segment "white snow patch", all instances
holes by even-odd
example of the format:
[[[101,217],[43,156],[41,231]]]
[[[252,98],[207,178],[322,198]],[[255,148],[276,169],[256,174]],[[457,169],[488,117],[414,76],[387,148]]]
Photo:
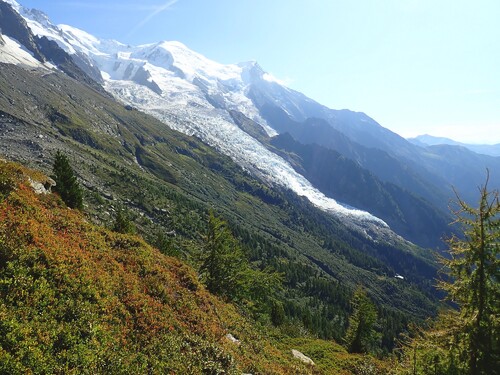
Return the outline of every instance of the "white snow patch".
[[[32,54],[28,51],[16,40],[5,35],[1,35],[5,43],[4,45],[0,45],[0,62],[5,63],[39,68],[44,66],[41,62],[34,58]]]
[[[16,10],[17,10],[22,7],[15,1],[13,0],[2,0],[5,2],[9,4]]]
[[[282,86],[286,86],[287,84],[286,80],[279,79],[274,76],[271,74],[266,72],[266,73],[263,74],[262,78],[267,81],[276,83]]]

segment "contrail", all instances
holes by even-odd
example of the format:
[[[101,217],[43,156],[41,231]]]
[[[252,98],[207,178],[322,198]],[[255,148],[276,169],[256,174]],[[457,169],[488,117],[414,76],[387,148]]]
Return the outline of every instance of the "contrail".
[[[164,11],[168,9],[180,0],[171,0],[158,7],[140,22],[127,34],[127,37],[130,37],[146,24],[153,18]]]
[[[128,4],[101,3],[99,4],[82,2],[80,1],[72,1],[68,2],[61,2],[57,4],[68,7],[83,8],[99,10],[105,10],[128,11],[132,10],[143,11],[156,11],[159,6],[157,5],[135,5],[132,7]]]

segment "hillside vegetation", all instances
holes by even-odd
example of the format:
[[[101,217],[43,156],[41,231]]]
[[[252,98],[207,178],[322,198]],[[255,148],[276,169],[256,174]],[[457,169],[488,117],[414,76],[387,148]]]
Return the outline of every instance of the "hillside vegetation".
[[[80,212],[68,209],[57,196],[50,194],[35,195],[30,185],[31,181],[45,182],[44,176],[10,163],[0,162],[1,193],[0,216],[0,367],[0,373],[90,373],[236,373],[240,371],[279,373],[308,372],[303,365],[275,347],[231,306],[210,295],[199,282],[193,269],[174,258],[165,256],[138,237],[116,233],[88,223]],[[238,346],[225,338],[229,332],[242,342]]]
[[[237,308],[208,293],[192,268],[179,260],[162,254],[137,236],[117,233],[89,223],[80,211],[67,208],[57,195],[42,191],[48,179],[43,174],[6,161],[0,161],[0,322],[0,373],[17,374],[67,374],[71,373],[106,374],[132,373],[173,374],[220,374],[224,373],[299,374],[356,373],[369,367],[378,373],[386,373],[388,364],[363,355],[352,355],[336,343],[304,337],[300,339],[286,338],[282,332],[269,325],[263,326],[241,315]],[[292,357],[290,348],[296,348],[315,358],[316,366],[307,365]],[[228,333],[237,338],[237,343],[227,338]]]

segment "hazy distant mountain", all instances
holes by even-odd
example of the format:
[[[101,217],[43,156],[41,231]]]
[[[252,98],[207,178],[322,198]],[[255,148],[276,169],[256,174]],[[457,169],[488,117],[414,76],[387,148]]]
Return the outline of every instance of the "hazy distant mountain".
[[[477,153],[493,156],[500,156],[500,144],[495,144],[491,145],[485,144],[470,144],[458,142],[448,138],[442,137],[435,137],[431,135],[426,134],[411,138],[407,140],[416,145],[423,147],[437,145],[450,145],[461,146],[466,148]]]

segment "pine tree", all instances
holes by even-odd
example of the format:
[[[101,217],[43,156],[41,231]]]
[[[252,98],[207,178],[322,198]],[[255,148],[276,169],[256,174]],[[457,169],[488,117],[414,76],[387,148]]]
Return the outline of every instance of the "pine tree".
[[[377,346],[380,336],[375,330],[374,327],[378,317],[377,311],[375,306],[361,287],[358,287],[355,292],[352,299],[353,311],[349,319],[349,325],[346,333],[345,340],[349,352],[354,353],[367,353],[372,351]]]
[[[83,193],[72,168],[66,155],[63,154],[59,151],[57,151],[53,166],[53,175],[52,177],[56,183],[54,189],[61,197],[68,207],[72,208],[83,209]]]

